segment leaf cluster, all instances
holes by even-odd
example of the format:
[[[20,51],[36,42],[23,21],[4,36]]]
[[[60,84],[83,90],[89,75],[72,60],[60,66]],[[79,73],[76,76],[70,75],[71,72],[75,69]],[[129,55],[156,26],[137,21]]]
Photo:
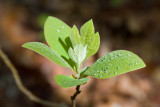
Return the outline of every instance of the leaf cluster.
[[[22,48],[23,47],[27,48],[36,52],[44,56],[50,60],[64,67],[66,67],[70,69],[76,73],[76,76],[74,76],[56,75],[55,79],[57,84],[65,88],[79,85],[84,84],[91,79],[87,78],[89,76],[100,79],[104,79],[119,75],[127,72],[142,68],[146,66],[142,59],[133,53],[129,51],[123,50],[119,50],[111,52],[105,55],[96,61],[92,66],[85,68],[81,70],[81,66],[84,61],[91,56],[95,54],[98,50],[100,43],[100,37],[98,32],[95,33],[94,25],[92,20],[90,20],[83,25],[80,29],[80,33],[75,24],[72,28],[60,20],[54,17],[49,16],[46,21],[45,23],[44,30],[45,38],[49,46],[46,45],[42,43],[36,42],[30,42],[23,44]]]

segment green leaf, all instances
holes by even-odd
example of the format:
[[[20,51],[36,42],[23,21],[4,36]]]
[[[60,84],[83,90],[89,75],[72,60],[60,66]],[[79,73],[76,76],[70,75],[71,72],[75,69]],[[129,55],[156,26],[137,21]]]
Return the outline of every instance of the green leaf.
[[[75,62],[77,62],[77,58],[75,53],[73,49],[71,48],[69,48],[68,53],[71,59]]]
[[[108,78],[121,74],[138,69],[142,68],[146,66],[145,64],[140,57],[139,57],[133,53],[128,51],[122,50],[119,50],[111,52],[110,53],[97,60],[92,66],[88,68],[84,74],[97,78],[102,79]]]
[[[62,57],[72,66],[72,61],[69,57],[68,52],[69,47],[72,47],[72,44],[70,39],[71,33],[71,28],[66,24],[60,20],[54,17],[49,16],[46,21],[45,23],[44,32],[47,43],[51,46],[50,47]]]
[[[82,44],[78,44],[74,47],[74,51],[72,48],[70,48],[68,53],[69,53],[70,58],[77,64],[80,65],[84,60],[86,56],[86,47],[87,49],[86,45],[84,48]]]
[[[82,43],[84,46],[87,45],[87,57],[86,58],[90,57],[91,56],[97,52],[99,47],[100,43],[99,33],[97,31],[96,35],[94,32],[94,28],[92,20],[91,20],[87,22],[81,27],[80,31],[81,35],[81,39]]]
[[[74,25],[72,28],[71,35],[70,39],[71,39],[73,47],[77,46],[76,45],[81,43],[81,38],[79,34],[79,32],[76,26]]]
[[[81,34],[82,37],[83,35],[83,39],[84,38],[88,36],[92,36],[94,33],[94,27],[92,19],[90,20],[83,25],[80,30]]]
[[[98,51],[100,44],[100,39],[98,31],[96,34],[94,34],[92,38],[88,39],[87,48],[88,46],[87,51],[87,58],[93,55]]]
[[[58,52],[56,52],[46,45],[42,43],[36,42],[29,42],[22,45],[22,47],[24,47],[28,49],[32,50],[44,56],[50,60],[64,67],[66,67],[71,68],[69,64],[58,54],[56,53]]]
[[[69,77],[65,75],[57,75],[55,76],[56,84],[58,84],[60,86],[65,88],[72,87],[83,84],[90,80],[89,78],[75,79],[71,77]]]

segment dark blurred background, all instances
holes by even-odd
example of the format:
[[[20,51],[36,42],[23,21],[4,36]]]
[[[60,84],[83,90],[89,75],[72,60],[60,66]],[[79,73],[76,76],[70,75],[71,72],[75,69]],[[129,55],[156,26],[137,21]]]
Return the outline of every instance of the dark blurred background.
[[[6,53],[17,69],[24,85],[33,93],[43,99],[58,103],[64,103],[70,106],[71,104],[70,97],[74,92],[76,88],[62,88],[55,84],[54,75],[60,74],[71,75],[70,71],[29,50],[25,49],[21,47],[22,44],[31,41],[45,42],[43,34],[43,26],[47,16],[53,16],[62,20],[72,27],[74,23],[80,28],[87,20],[93,19],[96,31],[99,31],[101,39],[101,45],[97,54],[90,58],[85,62],[84,66],[89,66],[98,58],[111,51],[116,50],[123,49],[131,51],[137,54],[143,59],[147,66],[146,68],[118,76],[108,79],[100,80],[92,78],[88,83],[81,88],[82,92],[77,98],[77,103],[78,107],[160,107],[160,0],[0,0],[0,45],[5,53]],[[0,107],[45,107],[36,103],[35,103],[30,100],[18,89],[12,74],[9,69],[5,64],[1,58],[0,61]]]

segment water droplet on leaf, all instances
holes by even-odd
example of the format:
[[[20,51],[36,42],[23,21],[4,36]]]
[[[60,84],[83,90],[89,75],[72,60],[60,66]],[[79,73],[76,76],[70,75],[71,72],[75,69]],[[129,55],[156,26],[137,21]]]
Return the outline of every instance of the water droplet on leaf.
[[[106,61],[106,59],[101,60],[104,61]]]
[[[111,60],[115,59],[113,58],[112,56]]]
[[[138,62],[136,62],[136,65],[140,63]]]
[[[57,28],[57,32],[60,32],[59,28],[58,30]]]

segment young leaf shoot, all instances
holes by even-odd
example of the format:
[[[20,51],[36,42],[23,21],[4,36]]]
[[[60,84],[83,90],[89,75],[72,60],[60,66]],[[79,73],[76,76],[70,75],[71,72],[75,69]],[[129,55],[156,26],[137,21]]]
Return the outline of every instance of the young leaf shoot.
[[[46,45],[42,43],[34,42],[30,42],[26,43],[21,47],[24,47],[34,51],[44,56],[50,60],[64,67],[66,67],[75,72],[76,75],[72,76],[60,75],[56,75],[55,78],[57,85],[66,88],[77,86],[76,91],[77,89],[76,93],[72,97],[72,103],[78,93],[80,93],[79,89],[80,85],[87,83],[90,79],[85,77],[91,76],[95,78],[102,79],[106,79],[112,77],[142,68],[146,66],[142,59],[135,54],[129,51],[123,50],[119,50],[111,52],[105,55],[96,61],[92,66],[85,68],[81,71],[81,66],[84,61],[91,56],[95,54],[98,50],[100,43],[100,37],[98,31],[96,34],[94,27],[92,19],[87,22],[80,28],[80,33],[75,24],[72,28],[60,20],[54,17],[49,16],[46,21],[45,24],[44,28],[45,38],[49,46]]]

